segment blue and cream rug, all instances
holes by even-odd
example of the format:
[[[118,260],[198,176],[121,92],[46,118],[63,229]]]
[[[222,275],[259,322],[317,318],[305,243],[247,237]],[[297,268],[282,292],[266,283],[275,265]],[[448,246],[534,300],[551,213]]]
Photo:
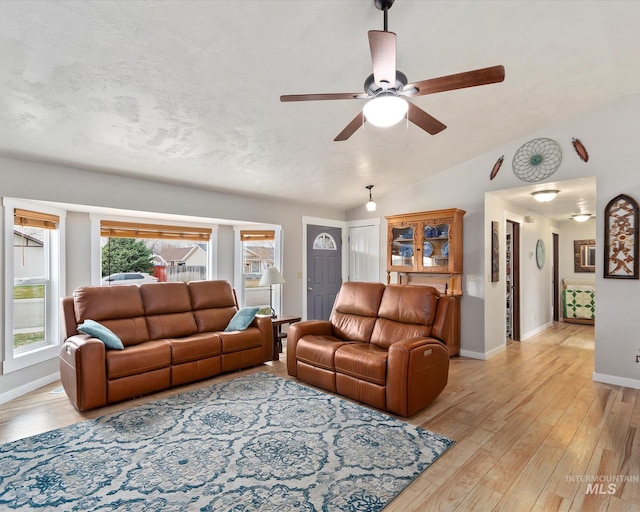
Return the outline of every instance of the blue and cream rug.
[[[120,412],[0,446],[0,510],[183,511],[379,511],[453,444],[451,440],[370,409],[266,373],[257,373]]]

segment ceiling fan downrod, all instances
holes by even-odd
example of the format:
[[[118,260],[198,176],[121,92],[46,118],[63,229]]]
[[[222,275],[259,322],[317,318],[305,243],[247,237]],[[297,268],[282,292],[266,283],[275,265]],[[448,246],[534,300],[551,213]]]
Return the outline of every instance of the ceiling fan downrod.
[[[374,0],[374,4],[376,8],[383,11],[384,15],[384,21],[383,26],[384,24],[383,30],[388,33],[388,11],[394,3],[394,0]]]

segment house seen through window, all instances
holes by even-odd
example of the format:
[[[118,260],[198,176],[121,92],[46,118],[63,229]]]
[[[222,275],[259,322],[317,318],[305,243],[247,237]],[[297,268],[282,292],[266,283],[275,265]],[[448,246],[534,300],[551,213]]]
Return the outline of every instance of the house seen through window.
[[[269,287],[260,287],[260,280],[265,269],[274,266],[275,248],[275,232],[272,230],[242,230],[240,234],[242,245],[244,298],[245,306],[256,306],[261,308],[259,314],[270,314],[269,299]]]
[[[102,278],[101,285],[112,285],[144,284],[150,282],[184,282],[207,279],[208,273],[211,229],[122,222],[118,221],[101,221],[101,262]]]

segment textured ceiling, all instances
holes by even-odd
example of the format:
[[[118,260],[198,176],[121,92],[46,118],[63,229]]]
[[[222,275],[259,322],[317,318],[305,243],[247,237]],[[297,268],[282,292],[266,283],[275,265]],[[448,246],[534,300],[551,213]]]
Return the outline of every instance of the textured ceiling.
[[[344,143],[332,140],[364,105],[356,100],[280,104],[280,94],[335,92],[361,92],[364,79],[372,72],[366,31],[382,28],[382,15],[369,0],[287,1],[252,0],[234,1],[53,1],[3,0],[0,9],[0,155],[52,162],[93,170],[290,200],[303,198],[345,209],[361,204],[371,183],[377,198],[397,186],[423,179],[503,144],[626,94],[640,93],[639,39],[640,2],[452,1],[397,0],[389,13],[389,30],[398,33],[398,68],[414,81],[500,64],[506,67],[504,83],[415,98],[415,103],[449,126],[434,137],[410,124],[381,129],[367,125]]]

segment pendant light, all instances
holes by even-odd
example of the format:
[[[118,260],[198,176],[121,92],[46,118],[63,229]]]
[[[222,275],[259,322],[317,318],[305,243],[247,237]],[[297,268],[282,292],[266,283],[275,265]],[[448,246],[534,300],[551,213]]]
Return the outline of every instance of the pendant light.
[[[365,206],[366,206],[367,211],[371,212],[376,210],[377,205],[376,204],[373,200],[371,191],[374,185],[369,185],[365,187],[365,188],[369,190],[369,199]]]

